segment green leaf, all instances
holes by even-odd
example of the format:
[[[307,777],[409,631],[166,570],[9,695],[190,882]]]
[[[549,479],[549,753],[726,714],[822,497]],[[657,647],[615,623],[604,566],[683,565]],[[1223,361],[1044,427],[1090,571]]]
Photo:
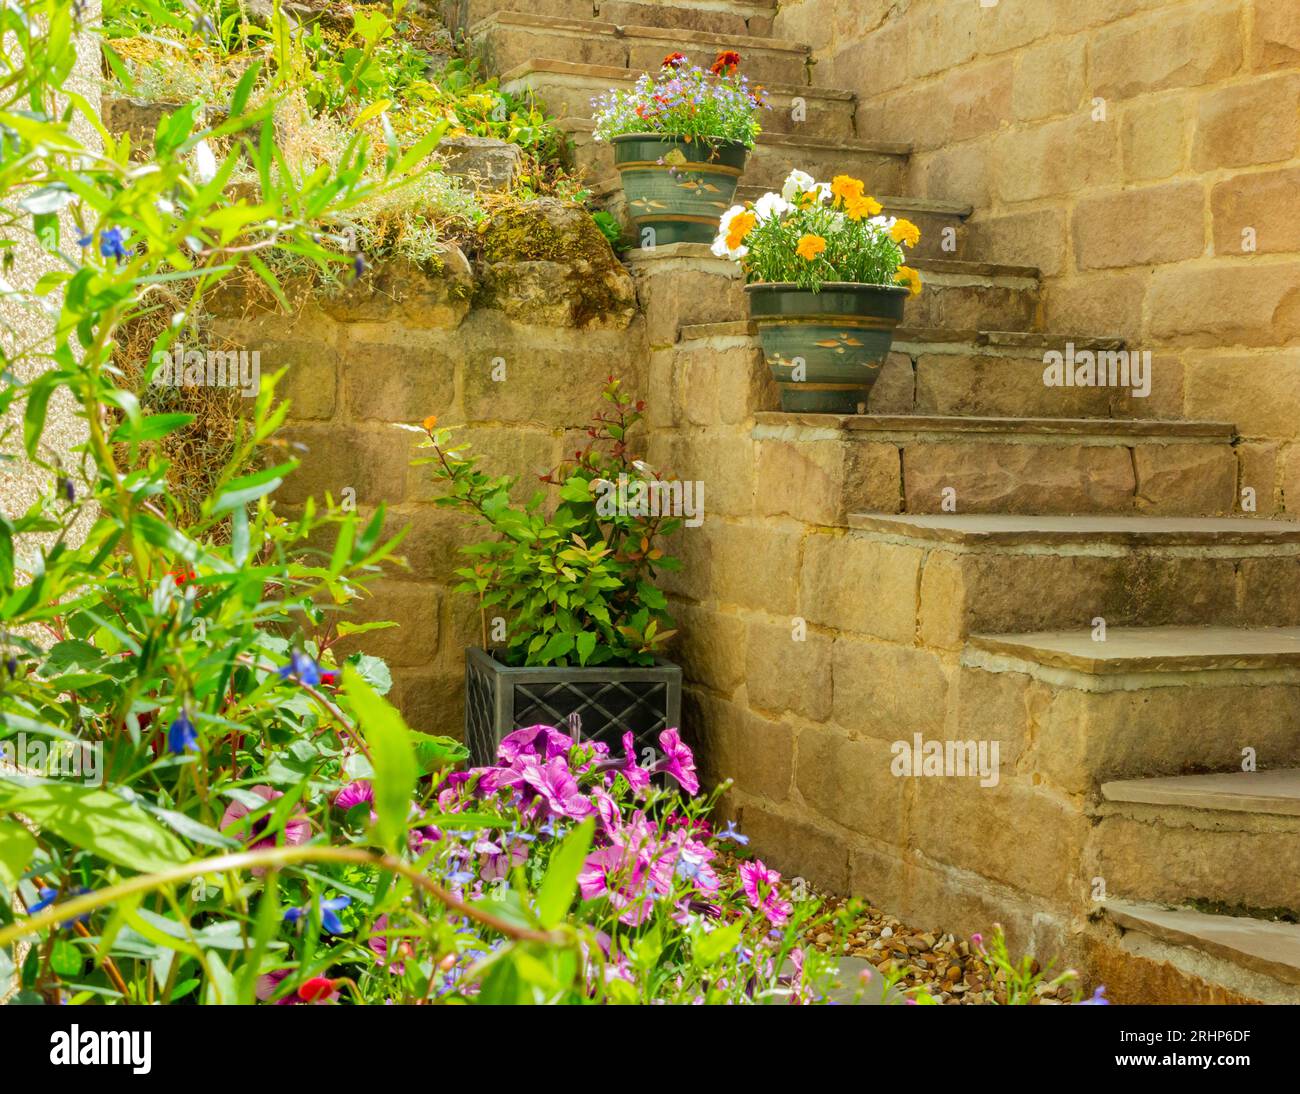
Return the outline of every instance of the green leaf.
[[[410,732],[399,712],[373,689],[353,667],[344,666],[344,689],[370,749],[374,772],[372,781],[376,815],[375,834],[381,845],[395,851],[405,836],[412,795],[419,772]]]
[[[593,632],[583,632],[576,636],[575,642],[580,664],[585,666],[596,646],[598,641],[598,635]]]
[[[574,635],[565,633],[559,633],[552,636],[543,649],[539,658],[544,662],[553,661],[565,656],[572,650],[575,644]]]
[[[553,854],[537,896],[537,909],[539,920],[544,928],[550,929],[562,922],[570,907],[578,890],[578,877],[590,849],[594,832],[594,820],[588,818],[567,835]]]
[[[706,967],[712,964],[739,944],[742,933],[742,924],[737,923],[718,928],[711,932],[697,937],[693,945],[693,955],[697,963]]]
[[[158,440],[194,421],[196,415],[183,413],[155,414],[142,418],[138,422],[125,421],[113,431],[110,440],[115,443],[134,443]]]
[[[35,837],[18,821],[0,821],[0,884],[12,892],[18,880],[26,870],[37,844]]]
[[[105,790],[71,783],[41,782],[22,777],[0,780],[0,811],[21,813],[40,828],[53,833],[79,849],[87,850],[121,867],[145,873],[159,872],[188,860],[189,852],[179,839],[153,822],[141,808]]]

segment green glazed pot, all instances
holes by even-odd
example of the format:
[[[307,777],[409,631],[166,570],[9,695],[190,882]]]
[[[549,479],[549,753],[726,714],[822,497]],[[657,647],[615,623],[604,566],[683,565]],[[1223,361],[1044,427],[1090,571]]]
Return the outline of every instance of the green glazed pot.
[[[656,245],[679,243],[712,243],[716,237],[721,216],[731,206],[748,154],[747,146],[737,141],[710,142],[642,133],[613,137],[615,165],[619,171],[629,213],[639,232],[651,227]]]
[[[854,414],[865,404],[891,346],[894,330],[902,320],[908,289],[902,286],[885,286],[854,283],[827,283],[816,293],[789,283],[757,283],[746,286],[753,321],[757,327],[765,357],[780,390],[782,411]]]

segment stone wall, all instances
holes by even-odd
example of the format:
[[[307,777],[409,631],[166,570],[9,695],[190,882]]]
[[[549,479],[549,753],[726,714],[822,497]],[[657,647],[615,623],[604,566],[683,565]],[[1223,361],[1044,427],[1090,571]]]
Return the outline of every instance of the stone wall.
[[[1256,486],[1262,513],[1300,492],[1300,232],[1300,6],[1293,0],[782,0],[773,33],[814,45],[814,82],[858,93],[858,137],[912,143],[912,194],[973,204],[968,245],[982,260],[1033,265],[1043,270],[1047,329],[1123,335],[1137,348],[1153,350],[1161,387],[1180,394],[1155,414],[1235,422],[1249,446],[1243,484]]]
[[[578,431],[600,406],[600,390],[611,373],[641,390],[646,346],[631,281],[585,212],[544,201],[487,228],[482,255],[472,262],[456,247],[447,248],[439,271],[392,261],[368,273],[362,282],[338,294],[315,293],[291,316],[251,305],[245,292],[232,286],[207,304],[217,315],[214,332],[226,345],[260,351],[263,375],[287,367],[280,389],[291,405],[282,440],[306,446],[301,467],[276,496],[289,511],[311,496],[346,500],[364,514],[387,505],[390,534],[410,525],[401,553],[408,564],[373,585],[374,597],[356,606],[351,618],[395,621],[400,626],[367,633],[350,642],[387,661],[394,671],[394,696],[415,728],[459,737],[463,726],[463,648],[483,641],[470,597],[450,593],[459,546],[485,537],[457,514],[434,507],[434,482],[428,467],[409,467],[420,438],[394,423],[417,424],[434,414],[442,426],[464,427],[458,438],[471,443],[490,473],[520,477],[520,501],[533,494],[541,476],[580,446]]]

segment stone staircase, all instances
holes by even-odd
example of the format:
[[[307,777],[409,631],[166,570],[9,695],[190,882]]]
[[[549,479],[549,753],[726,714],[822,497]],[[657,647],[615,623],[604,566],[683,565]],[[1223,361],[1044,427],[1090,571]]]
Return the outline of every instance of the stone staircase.
[[[817,85],[807,46],[770,37],[775,4],[766,0],[659,1],[461,0],[454,18],[509,89],[531,89],[559,116],[595,192],[618,212],[620,196],[609,150],[591,140],[591,98],[680,50],[700,61],[733,47],[775,103],[741,186],[741,200],[778,185],[791,168],[861,176],[887,208],[920,224],[925,292],[913,301],[865,413],[849,417],[779,414],[734,265],[690,244],[629,252],[651,344],[646,380],[652,461],[707,484],[709,520],[679,544],[686,568],[670,580],[684,632],[679,653],[691,682],[691,730],[715,774],[737,780],[727,799],[771,861],[825,884],[867,893],[895,913],[974,931],[999,918],[1017,941],[1080,963],[1121,1001],[1300,1002],[1300,526],[1241,511],[1248,475],[1229,422],[1158,420],[1145,408],[1163,403],[1159,375],[1149,401],[1119,387],[1045,387],[1045,352],[1123,350],[1104,330],[1071,336],[1043,331],[1039,271],[979,261],[965,225],[973,210],[909,193],[908,148],[859,131],[853,95]],[[926,739],[998,741],[1000,783],[988,789],[963,778],[900,779],[890,775],[890,741]],[[789,646],[791,619],[808,626],[800,646]]]

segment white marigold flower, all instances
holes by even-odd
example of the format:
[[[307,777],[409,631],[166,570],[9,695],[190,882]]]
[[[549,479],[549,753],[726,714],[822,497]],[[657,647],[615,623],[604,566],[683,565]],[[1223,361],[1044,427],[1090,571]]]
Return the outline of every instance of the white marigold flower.
[[[712,245],[711,250],[714,255],[721,258],[729,258],[737,261],[743,258],[749,253],[747,247],[742,243],[732,248],[729,240],[733,223],[737,217],[750,212],[743,205],[735,205],[724,213],[720,221],[719,233]]]
[[[787,200],[778,194],[769,192],[764,194],[754,205],[754,212],[760,222],[776,217],[778,218],[793,210],[794,206]]]
[[[805,172],[796,169],[792,171],[783,184],[781,195],[786,201],[793,201],[799,193],[811,191],[817,185],[815,179]]]

